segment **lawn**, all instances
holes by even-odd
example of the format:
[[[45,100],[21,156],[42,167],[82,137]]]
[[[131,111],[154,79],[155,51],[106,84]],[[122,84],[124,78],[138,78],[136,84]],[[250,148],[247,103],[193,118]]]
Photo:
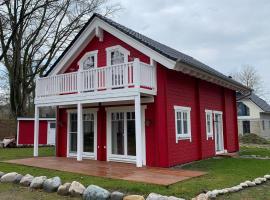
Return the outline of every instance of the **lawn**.
[[[254,155],[262,157],[266,157],[266,156],[270,157],[270,148],[266,148],[253,146],[242,146],[240,151],[239,154],[240,155]]]
[[[270,160],[260,160],[236,158],[215,158],[197,162],[187,165],[182,168],[192,170],[199,170],[208,172],[208,174],[201,177],[195,178],[166,187],[155,185],[138,183],[126,181],[109,179],[104,178],[87,176],[78,174],[30,167],[4,163],[0,163],[0,171],[8,172],[15,171],[24,174],[29,173],[35,176],[44,175],[49,177],[56,176],[60,176],[64,182],[76,180],[82,183],[86,186],[90,184],[95,184],[110,190],[119,190],[126,193],[147,195],[151,192],[154,192],[166,195],[172,195],[187,198],[191,198],[204,191],[219,188],[229,187],[240,183],[245,180],[250,179],[270,173]],[[0,150],[1,160],[13,159],[17,156],[21,158],[25,152],[26,157],[31,156],[31,149],[21,150],[23,149],[5,149],[7,150]],[[54,151],[50,148],[40,148],[40,155],[52,155]],[[253,189],[255,190],[261,187],[258,187]],[[34,195],[36,193],[30,193]],[[55,197],[51,197],[52,200]],[[21,191],[20,187],[18,190]],[[9,188],[8,190],[13,188]]]

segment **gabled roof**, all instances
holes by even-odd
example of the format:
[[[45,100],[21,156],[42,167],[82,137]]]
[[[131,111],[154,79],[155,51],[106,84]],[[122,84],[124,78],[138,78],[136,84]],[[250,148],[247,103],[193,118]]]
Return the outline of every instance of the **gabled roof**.
[[[250,93],[252,94],[248,96],[243,99],[248,99],[252,101],[254,103],[265,112],[270,112],[270,105],[264,100],[255,94],[254,93]],[[239,99],[241,99],[242,95],[238,94],[237,97]]]
[[[178,62],[189,65],[199,70],[220,78],[245,90],[249,90],[249,88],[248,88],[236,81],[228,77],[214,69],[206,65],[190,56],[187,55],[168,46],[160,43],[150,38],[130,29],[118,23],[117,23],[110,19],[99,14],[95,13],[89,20],[82,29],[75,37],[74,39],[56,61],[53,65],[48,71],[45,75],[46,76],[54,69],[57,64],[72,46],[75,42],[80,36],[95,17],[105,22],[120,31],[136,40],[146,46],[158,53],[173,61]]]

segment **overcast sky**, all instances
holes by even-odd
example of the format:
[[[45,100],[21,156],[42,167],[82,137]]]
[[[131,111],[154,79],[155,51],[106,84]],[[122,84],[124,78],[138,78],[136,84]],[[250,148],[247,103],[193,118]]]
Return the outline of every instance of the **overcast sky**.
[[[239,70],[242,65],[248,64],[255,66],[270,92],[270,0],[168,0],[119,0],[124,8],[121,12],[114,16],[114,20],[124,25],[191,56],[226,74]]]

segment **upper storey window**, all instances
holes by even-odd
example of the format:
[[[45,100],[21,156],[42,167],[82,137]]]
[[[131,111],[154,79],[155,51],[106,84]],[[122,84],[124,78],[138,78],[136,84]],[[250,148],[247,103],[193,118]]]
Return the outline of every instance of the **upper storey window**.
[[[128,57],[130,54],[130,52],[126,49],[119,45],[115,45],[117,46],[114,46],[106,48],[107,56],[107,65],[114,65],[128,62]]]
[[[240,102],[237,103],[237,108],[238,116],[250,116],[250,111],[249,107],[247,107],[244,103]]]
[[[98,51],[96,50],[97,51],[92,51],[85,53],[85,54],[80,60],[78,64],[79,64],[79,69],[82,70],[87,70],[92,69],[96,67],[97,67],[97,55]]]

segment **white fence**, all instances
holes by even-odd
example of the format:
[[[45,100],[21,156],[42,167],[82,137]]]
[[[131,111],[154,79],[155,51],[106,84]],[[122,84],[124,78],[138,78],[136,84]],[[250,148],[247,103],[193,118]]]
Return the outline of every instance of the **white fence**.
[[[155,68],[148,64],[140,62],[136,60],[134,62],[130,62],[116,65],[109,66],[69,73],[45,77],[43,78],[38,78],[36,82],[36,97],[40,98],[59,95],[70,94],[85,92],[95,92],[107,90],[112,89],[123,89],[135,87],[138,87],[146,89],[153,90],[156,88],[156,75]]]

